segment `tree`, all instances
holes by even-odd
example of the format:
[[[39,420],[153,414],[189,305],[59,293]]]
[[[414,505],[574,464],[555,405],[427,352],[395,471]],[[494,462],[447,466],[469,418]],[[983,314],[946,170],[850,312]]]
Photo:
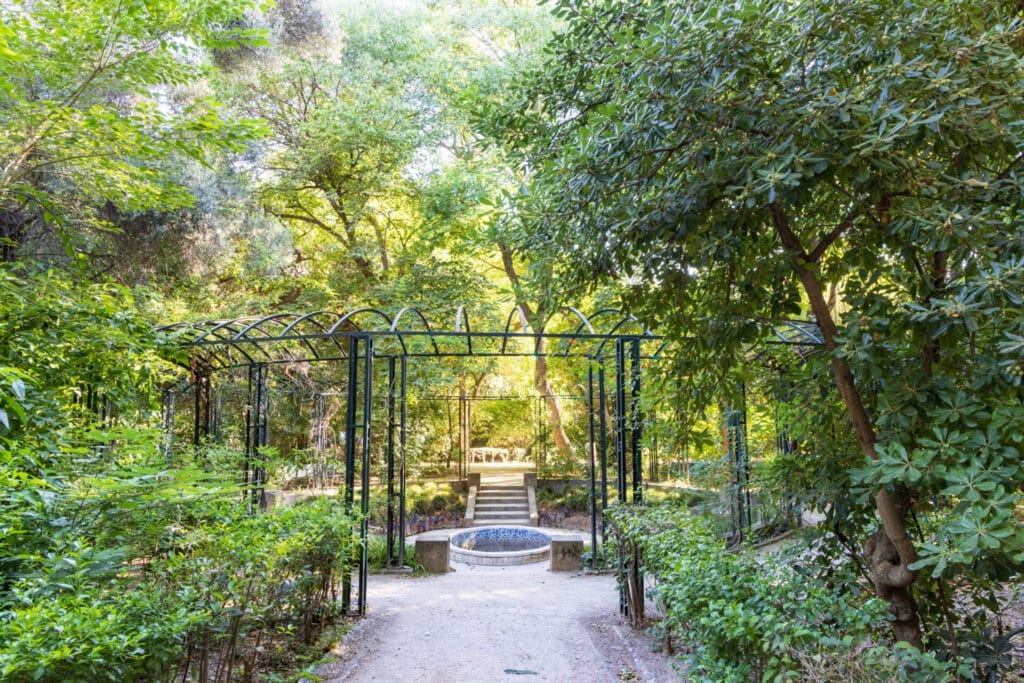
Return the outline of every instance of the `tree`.
[[[679,365],[690,374],[694,403],[711,403],[718,382],[774,319],[809,313],[823,332],[834,384],[860,448],[861,465],[835,484],[834,497],[850,482],[861,491],[855,502],[874,508],[882,527],[863,544],[876,591],[892,604],[895,637],[921,648],[923,641],[913,586],[922,570],[936,578],[1005,576],[1024,560],[1024,533],[1015,510],[1024,473],[1019,466],[1022,408],[1024,229],[1019,165],[1023,158],[1024,79],[1020,76],[1022,27],[1013,3],[829,3],[753,0],[724,4],[649,2],[604,3],[563,0],[555,11],[568,22],[547,63],[525,80],[522,98],[501,119],[534,182],[517,208],[556,253],[568,286],[616,280],[633,310],[676,340]],[[935,521],[929,535],[913,541],[907,529],[920,514]]]
[[[190,196],[170,180],[168,159],[185,156],[204,160],[210,150],[238,148],[256,132],[255,122],[225,119],[217,102],[208,97],[177,104],[171,96],[172,88],[198,80],[205,73],[200,51],[238,45],[258,38],[251,32],[225,28],[252,3],[247,0],[220,2],[159,2],[78,0],[69,3],[31,2],[4,3],[0,10],[0,207],[6,256],[12,257],[20,244],[35,234],[56,231],[68,245],[81,238],[87,226],[101,223],[95,211],[107,204],[128,211],[187,205]]]
[[[434,148],[442,146],[448,131],[443,123],[446,103],[439,98],[432,79],[433,60],[444,60],[444,47],[422,37],[418,21],[437,22],[437,16],[427,10],[369,9],[352,5],[342,8],[339,30],[330,35],[330,41],[312,41],[294,48],[278,46],[276,51],[233,69],[235,107],[268,121],[272,133],[256,167],[259,198],[264,211],[291,226],[307,248],[333,252],[335,264],[347,262],[346,272],[362,289],[386,286],[404,255],[424,241],[431,243],[425,253],[440,241],[435,231],[427,229],[428,212],[440,206],[432,180],[443,178],[448,168],[434,157]]]

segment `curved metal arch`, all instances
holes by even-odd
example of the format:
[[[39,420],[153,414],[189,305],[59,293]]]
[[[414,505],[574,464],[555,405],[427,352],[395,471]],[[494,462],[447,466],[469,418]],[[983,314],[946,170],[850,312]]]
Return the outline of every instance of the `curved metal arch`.
[[[189,332],[197,333],[201,331],[201,325],[213,323],[218,323],[223,321],[202,321],[198,323],[175,323],[156,327],[156,331],[167,333],[171,335],[179,334],[183,335]],[[219,360],[218,367],[226,367],[229,365],[219,358],[219,354],[211,351],[203,354],[204,358],[211,359],[215,358]],[[256,362],[243,350],[238,348],[239,353],[251,364]],[[195,340],[189,340],[185,345],[194,345]],[[218,339],[224,341],[225,344],[232,344],[219,336]],[[203,334],[208,334],[208,331]]]
[[[319,316],[336,316],[340,314],[327,311],[317,311],[311,313],[303,314],[298,317],[282,330],[281,336],[286,336],[292,332],[299,325],[308,321],[313,324],[330,340],[344,357],[347,352],[338,341],[336,336],[328,334],[328,329],[315,318]],[[314,349],[314,354],[320,357]]]
[[[505,354],[510,333],[510,329],[512,322],[513,316],[518,313],[520,320],[522,335],[529,335],[528,329],[529,324],[523,311],[519,305],[515,305],[513,309],[509,314],[506,321],[500,353],[503,355]]]
[[[574,307],[570,306],[562,307],[562,310],[567,310],[574,314],[581,320],[581,324],[577,328],[576,333],[578,333],[582,326],[586,326],[590,334],[596,334],[596,333],[589,319],[580,311]]]
[[[465,305],[460,305],[456,310],[454,331],[457,335],[460,331],[460,324],[463,319],[465,322],[467,349],[469,354],[473,355],[472,340],[472,333],[468,311],[466,309]]]
[[[413,313],[418,317],[425,327],[427,332],[434,332],[427,317],[417,307],[403,307],[395,316],[394,321],[391,326],[390,330],[396,333],[402,346],[403,352],[407,351],[404,339],[398,326],[401,319],[406,313]],[[431,343],[434,348],[435,355],[440,355],[440,350],[432,334],[430,337]],[[404,330],[408,332],[413,330]]]
[[[335,334],[338,328],[347,322],[353,326],[357,332],[363,329],[354,321],[355,316],[365,313],[373,314],[384,319],[389,327],[392,323],[392,319],[385,313],[377,309],[368,307],[358,309],[342,315],[327,331],[327,335]]]
[[[207,328],[196,338],[191,342],[198,344],[204,341],[208,336],[212,335],[216,336],[220,341],[226,339],[218,333],[227,328],[233,335],[237,334],[237,330],[234,326],[239,325],[243,325],[252,320],[259,320],[255,317],[240,317],[240,318],[221,320],[204,321],[201,325],[211,325],[211,327]]]
[[[191,341],[197,343],[202,341],[205,337],[218,331],[221,329],[237,323],[243,320],[255,319],[253,318],[235,318],[237,319],[214,320],[202,321],[199,323],[192,323],[187,327],[198,329],[204,329],[201,335]],[[212,325],[208,328],[201,328],[205,325]]]
[[[631,335],[637,338],[652,338],[656,336],[635,317],[631,314],[626,314],[616,309],[604,309],[593,316],[592,319],[597,317],[605,313],[616,313],[623,316],[609,331],[603,334],[608,335],[598,346],[597,351],[593,356],[598,357],[602,354],[607,343],[618,331],[621,327],[631,322],[636,324],[641,328],[642,333],[638,335]]]
[[[558,340],[557,346],[547,351],[552,356],[574,356],[596,358],[603,353],[609,339],[618,337],[663,342],[635,317],[613,308],[601,309],[589,317],[576,307],[560,307],[541,329],[532,330],[528,315],[521,306],[510,307],[504,327],[491,331],[475,331],[468,305],[462,305],[455,310],[454,328],[434,329],[430,319],[419,309],[407,306],[392,317],[379,309],[366,307],[342,314],[323,310],[306,313],[282,312],[260,317],[246,316],[230,320],[208,320],[190,324],[178,323],[158,328],[188,340],[181,344],[197,347],[193,357],[202,357],[210,367],[225,368],[241,364],[334,360],[348,356],[342,336],[373,336],[392,344],[397,340],[401,348],[390,352],[378,345],[377,353],[384,355],[395,353],[412,356],[537,355],[540,346],[519,348],[509,342],[516,338],[550,338]],[[408,342],[411,336],[426,336],[431,343],[420,351]],[[501,339],[500,347],[481,349],[477,339]],[[565,322],[554,322],[563,318],[569,321],[564,332],[548,333],[557,324],[560,330]],[[621,335],[621,329],[631,324],[641,329]],[[451,348],[438,339],[450,337],[457,341]],[[600,323],[610,319],[614,323],[607,332]],[[655,353],[660,356],[665,346],[661,345]],[[793,323],[797,331],[805,328]],[[419,322],[409,322],[410,316]]]
[[[291,329],[293,323],[286,324],[284,329],[275,335],[271,334],[264,329],[263,325],[271,323],[279,325],[283,324],[280,320],[290,318],[301,319],[305,317],[292,313],[277,313],[263,318],[252,323],[236,335],[237,338],[244,338],[248,339],[251,331],[258,331],[263,334],[265,339],[276,340],[280,340],[287,335],[287,330]],[[319,360],[322,357],[307,339],[300,339],[301,343],[312,353],[315,359]]]
[[[581,330],[584,326],[588,329],[590,334],[596,334],[592,325],[589,320],[584,314],[574,307],[570,306],[563,306],[558,308],[553,316],[549,317],[541,327],[536,332],[537,338],[535,342],[534,349],[535,354],[539,354],[541,342],[549,324],[553,321],[556,315],[562,314],[564,315],[567,311],[578,318],[580,322],[572,336],[577,338]],[[569,344],[573,344],[573,339],[569,339]]]
[[[230,321],[213,321],[217,323],[193,342],[198,345],[205,343],[211,345],[215,344],[226,345],[237,350],[251,365],[259,362],[251,356],[237,344],[237,330],[232,326],[237,322],[232,320]],[[255,349],[269,360],[270,356],[266,351],[258,346]],[[212,351],[207,353],[211,356],[219,355]],[[216,341],[208,340],[209,336],[215,337]],[[223,335],[226,330],[229,334],[227,336]],[[226,363],[230,366],[230,361]]]
[[[787,343],[796,343],[794,344],[806,343],[810,345],[824,345],[824,339],[819,326],[815,323],[808,321],[782,320],[774,329],[774,334],[781,340]],[[784,334],[782,330],[786,328],[790,329],[798,336],[803,337],[803,340],[798,340]]]

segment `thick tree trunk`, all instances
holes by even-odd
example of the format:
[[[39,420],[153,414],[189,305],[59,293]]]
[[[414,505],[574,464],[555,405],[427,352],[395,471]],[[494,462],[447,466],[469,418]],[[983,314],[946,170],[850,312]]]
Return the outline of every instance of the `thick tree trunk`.
[[[560,451],[572,453],[573,447],[564,429],[559,402],[548,381],[546,355],[545,356],[546,342],[542,338],[538,343],[538,351],[535,364],[535,387],[543,398],[547,409],[549,426],[556,446]],[[503,267],[515,294],[518,306],[535,331],[544,328],[543,302],[539,304],[536,314],[525,300],[520,279],[514,265],[512,250],[505,242],[498,243],[502,259]]]
[[[547,409],[549,425],[556,448],[564,453],[572,453],[573,446],[565,431],[558,400],[550,386],[547,375],[547,358],[544,354],[546,343],[542,338],[538,346],[538,354],[535,360],[535,388],[544,399]]]
[[[906,530],[903,511],[886,489],[882,488],[876,493],[875,504],[883,529],[864,547],[869,556],[876,591],[880,597],[889,601],[895,618],[893,629],[896,638],[921,649],[923,644],[916,606],[911,597],[910,588],[917,574],[908,567],[917,560],[916,549]],[[824,292],[815,272],[809,266],[809,258],[798,238],[791,230],[787,217],[778,205],[772,204],[771,208],[774,225],[783,245],[796,261],[796,270],[822,333],[825,346],[830,353],[830,361],[836,384],[863,452],[870,460],[877,460],[876,439],[873,425],[861,398],[849,365],[836,355],[838,330],[827,303]]]
[[[470,431],[468,403],[468,394],[464,384],[460,381],[459,388],[459,397],[458,401],[459,411],[459,446],[460,456],[468,465],[469,461],[468,457],[471,438]]]

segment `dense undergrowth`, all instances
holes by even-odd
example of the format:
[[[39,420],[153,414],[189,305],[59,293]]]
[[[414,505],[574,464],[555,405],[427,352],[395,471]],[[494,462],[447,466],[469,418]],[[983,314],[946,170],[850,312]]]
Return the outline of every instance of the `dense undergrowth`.
[[[958,666],[906,647],[893,645],[887,629],[887,605],[876,597],[850,564],[813,553],[801,546],[786,556],[756,554],[740,549],[729,550],[712,520],[681,505],[668,504],[635,507],[617,507],[610,511],[609,541],[618,549],[620,574],[632,618],[639,624],[645,622],[644,592],[654,599],[665,615],[659,624],[667,643],[675,645],[691,679],[706,681],[751,681],[843,680],[874,681],[910,680],[931,681],[954,680]],[[970,662],[958,672],[970,676]]]
[[[220,462],[224,455],[191,454],[174,462],[162,448],[152,398],[158,376],[174,377],[179,371],[163,359],[170,355],[145,321],[136,318],[127,292],[113,285],[75,285],[53,272],[5,267],[0,273],[0,317],[5,321],[0,348],[0,547],[0,681],[89,681],[254,680],[261,668],[286,666],[338,616],[337,587],[355,549],[354,520],[338,498],[322,499],[260,515],[247,514],[235,479],[238,469]]]

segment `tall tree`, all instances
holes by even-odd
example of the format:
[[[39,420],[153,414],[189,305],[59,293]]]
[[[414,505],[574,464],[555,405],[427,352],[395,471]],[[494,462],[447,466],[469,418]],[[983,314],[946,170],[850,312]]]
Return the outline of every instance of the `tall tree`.
[[[130,211],[188,205],[191,196],[172,180],[170,159],[184,157],[204,160],[212,150],[239,148],[258,130],[253,121],[227,119],[214,99],[202,96],[181,105],[170,96],[171,88],[196,81],[206,73],[201,51],[228,48],[259,39],[253,31],[225,28],[255,4],[252,0],[124,1],[76,0],[69,2],[11,2],[0,5],[0,231],[5,258],[13,258],[26,239],[56,232],[70,251],[90,227],[105,223],[96,211],[107,205]]]
[[[922,570],[936,577],[1005,575],[1024,558],[1024,533],[1017,510],[1024,473],[1019,464],[1022,419],[1024,216],[1019,168],[1024,155],[1024,80],[1021,76],[1022,28],[1015,3],[904,3],[749,0],[733,3],[563,1],[556,10],[570,25],[553,43],[550,60],[528,79],[523,98],[503,119],[533,181],[518,209],[557,254],[566,282],[585,287],[598,280],[617,280],[634,310],[677,340],[682,366],[712,384],[763,332],[763,321],[808,312],[822,330],[834,384],[861,449],[862,465],[835,486],[860,486],[859,504],[873,507],[881,528],[863,544],[877,593],[892,604],[895,637],[919,647],[924,643],[912,586]],[[910,539],[913,515],[927,512],[939,519],[933,538]]]

